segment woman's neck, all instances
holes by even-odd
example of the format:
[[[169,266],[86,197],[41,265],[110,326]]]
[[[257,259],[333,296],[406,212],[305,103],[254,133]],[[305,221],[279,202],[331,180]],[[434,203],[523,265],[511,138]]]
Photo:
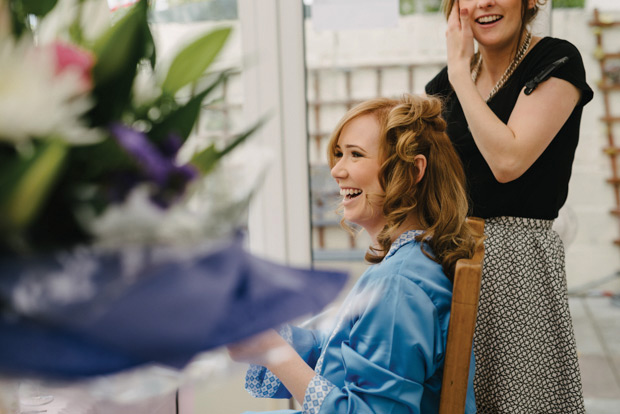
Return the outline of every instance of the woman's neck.
[[[502,47],[497,47],[493,48],[480,45],[479,48],[481,58],[475,71],[475,81],[479,90],[483,95],[497,88],[500,80],[506,76],[509,77],[515,69],[514,65],[518,65],[527,54],[541,38],[532,36],[527,32],[522,39],[519,39],[519,44],[515,43]]]
[[[513,60],[518,46],[516,42],[513,45],[501,48],[489,48],[481,46],[478,48],[482,57],[482,66],[479,74],[479,78],[489,78],[493,84],[499,80]]]

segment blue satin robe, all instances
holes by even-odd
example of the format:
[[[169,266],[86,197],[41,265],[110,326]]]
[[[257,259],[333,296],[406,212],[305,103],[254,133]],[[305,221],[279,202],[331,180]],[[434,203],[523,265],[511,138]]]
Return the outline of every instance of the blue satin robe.
[[[452,293],[452,284],[444,274],[440,265],[431,260],[422,252],[420,243],[413,239],[418,232],[410,231],[400,236],[381,263],[371,266],[360,278],[343,303],[331,333],[285,326],[281,333],[317,373],[307,388],[302,411],[282,410],[271,413],[322,414],[364,414],[437,413],[438,409]],[[246,388],[255,397],[288,398],[292,396],[275,376],[263,367],[252,366],[246,375]],[[466,414],[476,413],[473,391],[473,374],[474,366],[472,358],[469,380]]]

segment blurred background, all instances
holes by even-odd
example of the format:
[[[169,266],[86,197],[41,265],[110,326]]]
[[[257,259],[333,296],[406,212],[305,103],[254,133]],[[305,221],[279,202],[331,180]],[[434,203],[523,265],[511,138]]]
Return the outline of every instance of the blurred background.
[[[250,248],[254,253],[292,265],[348,270],[353,280],[364,271],[363,255],[369,241],[364,232],[354,237],[341,230],[337,213],[338,189],[330,175],[325,155],[329,135],[339,118],[358,101],[378,96],[398,96],[405,92],[422,93],[427,82],[445,65],[445,18],[438,12],[439,0],[153,0],[152,29],[162,59],[178,45],[206,29],[222,25],[235,28],[218,64],[221,69],[234,67],[234,73],[221,88],[221,99],[207,108],[199,121],[215,135],[228,136],[267,113],[270,120],[252,140],[267,151],[271,160],[265,183],[255,198],[248,219]],[[617,294],[620,290],[620,196],[615,147],[620,144],[620,2],[616,0],[552,0],[544,8],[533,27],[536,34],[564,38],[578,47],[584,60],[588,82],[595,92],[594,100],[585,107],[568,199],[555,225],[566,245],[568,286],[576,331],[588,413],[617,413],[620,406],[620,314]],[[236,366],[231,374],[225,354],[216,351],[202,362],[218,372],[217,380],[196,381],[180,390],[178,401],[179,412],[224,414],[289,407],[287,402],[252,400],[243,389],[244,367]],[[107,0],[112,10],[129,5],[132,0]]]

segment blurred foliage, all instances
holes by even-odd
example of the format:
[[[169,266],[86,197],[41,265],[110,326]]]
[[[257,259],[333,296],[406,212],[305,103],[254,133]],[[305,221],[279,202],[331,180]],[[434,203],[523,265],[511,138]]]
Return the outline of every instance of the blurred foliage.
[[[399,0],[400,15],[409,15],[417,13],[432,12],[436,12],[440,10],[441,0]]]
[[[555,8],[583,8],[584,6],[585,0],[553,0],[552,3],[552,7]]]

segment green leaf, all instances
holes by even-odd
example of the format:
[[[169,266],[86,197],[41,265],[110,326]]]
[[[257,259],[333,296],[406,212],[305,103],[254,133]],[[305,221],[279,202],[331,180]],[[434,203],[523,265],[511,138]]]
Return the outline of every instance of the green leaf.
[[[97,56],[97,61],[93,69],[93,76],[95,87],[93,93],[98,103],[90,114],[93,125],[104,125],[115,119],[119,119],[124,110],[130,102],[131,89],[137,70],[137,66],[141,59],[149,57],[153,52],[152,37],[148,36],[147,7],[147,0],[142,0],[136,4],[113,26],[104,33],[96,42],[94,46],[94,51]]]
[[[162,86],[163,92],[173,96],[181,88],[197,80],[207,69],[215,59],[221,50],[229,36],[232,28],[221,28],[208,33],[187,46],[176,56],[172,62]]]
[[[193,128],[202,106],[204,100],[215,88],[228,78],[230,72],[224,72],[219,75],[217,79],[203,91],[194,96],[184,105],[174,110],[161,121],[154,125],[149,134],[152,139],[157,140],[164,138],[171,132],[179,135],[182,140],[186,140]]]
[[[105,32],[95,43],[93,50],[97,57],[97,62],[92,71],[96,82],[106,82],[119,76],[133,68],[144,55],[145,49],[145,43],[144,34],[148,31],[147,14],[147,0],[141,0],[119,21]]]
[[[228,145],[222,150],[217,150],[215,144],[211,145],[204,150],[194,155],[190,163],[200,170],[203,175],[206,175],[211,172],[221,158],[227,154],[253,134],[265,123],[266,119],[262,119],[253,126],[238,136]]]
[[[49,140],[36,148],[33,155],[25,159],[18,159],[2,171],[2,181],[0,181],[0,231],[19,232],[26,228],[35,218],[47,199],[62,169],[64,160],[68,152],[68,147],[64,142],[57,140]]]
[[[48,13],[56,6],[57,0],[21,0],[22,5],[23,9],[26,14],[32,14],[41,17],[45,16]]]

